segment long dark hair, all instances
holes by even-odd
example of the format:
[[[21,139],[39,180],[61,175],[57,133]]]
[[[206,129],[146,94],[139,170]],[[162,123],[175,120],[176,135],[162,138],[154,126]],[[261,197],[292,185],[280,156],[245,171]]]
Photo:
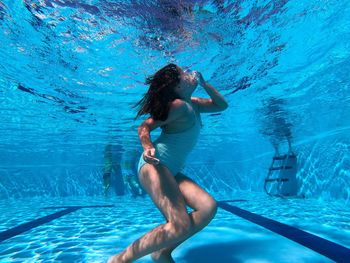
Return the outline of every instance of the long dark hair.
[[[168,64],[155,73],[154,75],[146,79],[146,84],[149,84],[150,86],[147,92],[141,100],[134,106],[139,108],[137,115],[135,118],[136,119],[140,116],[149,113],[154,120],[159,120],[164,121],[167,119],[170,106],[170,102],[174,101],[175,99],[180,98],[176,93],[174,89],[179,84],[180,80],[180,74],[178,66],[174,64]]]

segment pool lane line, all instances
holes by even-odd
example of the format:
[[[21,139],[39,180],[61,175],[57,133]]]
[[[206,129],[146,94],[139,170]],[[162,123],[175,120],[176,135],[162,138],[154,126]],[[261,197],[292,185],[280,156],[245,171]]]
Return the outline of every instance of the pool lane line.
[[[350,249],[341,245],[315,235],[294,227],[259,215],[245,210],[235,206],[230,205],[224,202],[218,201],[218,206],[223,209],[229,212],[247,220],[263,227],[271,231],[283,236],[308,248],[328,258],[337,262],[349,262],[350,256]]]
[[[218,202],[223,202],[227,203],[232,202],[246,202],[249,200],[241,199],[232,199],[230,200],[221,200]]]
[[[66,209],[43,217],[17,226],[15,227],[2,232],[0,232],[0,242],[2,242],[13,237],[23,233],[36,227],[52,221],[57,218],[61,217],[65,215],[73,212],[81,208],[68,208]]]
[[[92,208],[111,207],[115,207],[115,205],[91,205],[89,206],[59,206],[45,207],[41,208],[44,209],[51,209],[68,208]]]
[[[99,205],[101,206],[95,205],[97,206],[72,206],[52,207],[48,207],[51,208],[67,208],[65,209],[57,212],[40,218],[34,220],[26,223],[21,224],[13,228],[0,232],[0,243],[6,240],[23,233],[36,227],[40,226],[44,224],[52,221],[65,215],[76,211],[82,208],[86,208],[107,207],[114,207],[114,205]],[[48,209],[49,208],[44,208],[44,209]]]

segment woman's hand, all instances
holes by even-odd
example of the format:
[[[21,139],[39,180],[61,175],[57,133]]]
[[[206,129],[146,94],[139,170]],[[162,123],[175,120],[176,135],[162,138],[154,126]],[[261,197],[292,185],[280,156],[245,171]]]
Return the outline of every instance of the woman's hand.
[[[205,84],[206,86],[206,81],[204,80],[203,75],[199,72],[197,70],[197,74],[196,72],[198,80],[198,84],[204,87]]]
[[[150,148],[145,150],[144,149],[143,155],[143,159],[148,163],[156,165],[159,164],[160,160],[156,158],[155,159],[155,155],[156,151],[155,148]]]

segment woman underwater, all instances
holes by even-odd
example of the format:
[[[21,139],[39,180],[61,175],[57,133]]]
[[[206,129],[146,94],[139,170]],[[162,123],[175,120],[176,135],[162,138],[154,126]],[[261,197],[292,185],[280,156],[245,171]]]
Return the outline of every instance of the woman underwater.
[[[151,77],[147,79],[147,84],[150,84],[149,90],[142,99],[138,102],[139,110],[136,118],[144,114],[151,114],[139,127],[138,132],[144,151],[139,161],[138,170],[140,182],[158,208],[166,219],[166,223],[160,225],[151,230],[135,241],[120,253],[110,258],[108,262],[120,263],[134,261],[150,253],[154,262],[175,262],[171,256],[171,252],[180,244],[209,224],[215,215],[217,210],[216,200],[192,180],[180,172],[188,155],[195,145],[199,136],[201,125],[200,113],[219,112],[225,110],[229,105],[217,90],[204,80],[202,75],[197,71],[197,76],[184,72],[182,68],[174,64],[169,64],[157,72]],[[202,86],[210,97],[210,99],[191,97],[198,84]],[[163,130],[161,134],[152,144],[150,137],[150,132],[159,127]],[[192,213],[187,213],[186,205],[193,209]]]

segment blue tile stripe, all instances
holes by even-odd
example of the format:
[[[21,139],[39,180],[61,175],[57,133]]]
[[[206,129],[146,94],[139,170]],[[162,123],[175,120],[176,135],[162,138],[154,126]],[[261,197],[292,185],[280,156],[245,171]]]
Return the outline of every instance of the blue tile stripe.
[[[114,205],[94,205],[90,206],[64,206],[50,207],[46,207],[43,209],[48,209],[67,208],[65,209],[60,211],[43,217],[20,225],[2,232],[0,232],[0,242],[4,241],[8,239],[23,233],[36,227],[52,221],[65,215],[76,211],[82,208],[87,208],[108,207],[114,207]]]
[[[8,239],[23,233],[36,227],[44,224],[50,222],[55,219],[61,217],[65,215],[73,212],[79,209],[80,208],[73,207],[75,208],[68,208],[64,210],[49,215],[17,226],[13,228],[7,230],[0,233],[0,242],[2,242]]]
[[[337,262],[350,262],[350,249],[341,245],[337,244],[333,242],[312,234],[291,226],[273,220],[250,212],[242,209],[235,206],[230,205],[224,202],[219,201],[218,206],[223,209],[247,220],[254,223],[259,225],[271,231],[283,236],[308,248],[328,258]]]
[[[92,205],[88,206],[57,206],[45,207],[41,209],[51,209],[68,208],[79,208],[77,209],[84,208],[98,208],[111,207],[115,207],[115,205]]]
[[[221,200],[220,202],[230,203],[231,202],[246,202],[249,200],[241,199],[233,199],[229,200]]]

